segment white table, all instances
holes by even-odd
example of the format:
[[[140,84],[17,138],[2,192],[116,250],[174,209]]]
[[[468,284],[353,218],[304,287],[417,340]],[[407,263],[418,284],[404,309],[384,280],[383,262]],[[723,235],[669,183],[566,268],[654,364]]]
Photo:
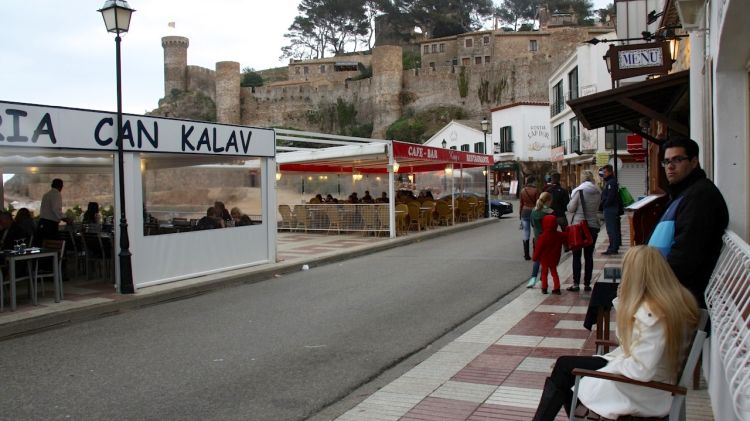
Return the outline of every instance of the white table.
[[[58,303],[62,298],[62,290],[61,279],[59,271],[58,251],[51,249],[40,249],[37,251],[32,249],[20,254],[5,252],[4,257],[9,266],[10,284],[11,311],[15,311],[16,307],[16,277],[15,262],[26,261],[31,281],[32,304],[37,305],[35,274],[31,271],[31,263],[35,260],[52,257],[53,261],[54,284],[55,290],[55,302]],[[2,309],[2,302],[0,302],[0,309]]]

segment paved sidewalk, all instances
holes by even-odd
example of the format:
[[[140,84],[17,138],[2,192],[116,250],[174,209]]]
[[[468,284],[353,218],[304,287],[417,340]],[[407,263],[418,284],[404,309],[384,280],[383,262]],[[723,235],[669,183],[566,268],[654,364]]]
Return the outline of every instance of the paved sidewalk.
[[[527,291],[399,378],[384,387],[338,418],[339,421],[390,420],[419,421],[442,420],[456,421],[465,420],[528,420],[532,418],[541,396],[544,380],[549,374],[556,358],[562,355],[591,355],[595,352],[594,333],[582,327],[590,294],[563,291],[562,296],[542,295],[538,283],[536,288]],[[710,401],[704,381],[701,390],[690,390],[687,401],[687,420],[713,420]],[[603,256],[599,254],[606,249],[606,234],[601,232],[595,256],[594,281],[600,278],[604,266],[620,266],[625,247],[619,256]],[[571,282],[571,260],[566,257],[558,267],[564,290]],[[629,244],[629,232],[623,232],[623,243]],[[565,420],[565,414],[562,410],[556,419]]]

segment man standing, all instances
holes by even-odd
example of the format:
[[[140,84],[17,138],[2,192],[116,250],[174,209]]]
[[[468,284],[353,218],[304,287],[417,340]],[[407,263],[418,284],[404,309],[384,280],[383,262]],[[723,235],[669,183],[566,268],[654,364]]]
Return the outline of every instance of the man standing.
[[[570,199],[567,191],[561,187],[560,180],[560,174],[554,171],[551,175],[550,185],[544,190],[552,195],[552,203],[550,207],[553,209],[554,214],[557,218],[557,222],[561,230],[564,230],[568,224],[566,214],[566,210]]]
[[[62,211],[62,200],[61,191],[63,187],[63,181],[57,178],[52,181],[50,190],[43,195],[40,208],[40,215],[35,242],[36,245],[41,245],[44,239],[57,239],[58,227],[61,220],[66,220]]]
[[[606,181],[602,191],[600,208],[602,209],[605,222],[605,225],[609,240],[609,245],[606,251],[601,254],[606,255],[612,255],[617,254],[621,245],[620,220],[619,191],[619,187],[616,179],[613,173],[613,167],[610,165],[606,165],[600,169],[599,174]]]
[[[674,138],[664,143],[664,159],[661,164],[665,168],[670,201],[665,212],[653,232],[648,245],[658,248],[667,259],[670,266],[681,283],[693,293],[702,308],[706,308],[704,293],[710,277],[717,262],[723,245],[722,237],[728,224],[728,211],[724,198],[716,186],[706,177],[706,173],[700,168],[698,157],[699,148],[695,141],[685,138]]]

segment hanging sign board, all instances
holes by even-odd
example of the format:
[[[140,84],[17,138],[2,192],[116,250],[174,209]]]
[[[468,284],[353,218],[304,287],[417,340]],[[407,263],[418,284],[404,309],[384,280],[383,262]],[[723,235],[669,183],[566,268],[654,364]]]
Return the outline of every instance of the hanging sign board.
[[[634,44],[619,46],[611,45],[605,57],[609,62],[612,81],[643,75],[654,74],[668,74],[672,66],[672,61],[668,42],[653,42],[655,43]]]

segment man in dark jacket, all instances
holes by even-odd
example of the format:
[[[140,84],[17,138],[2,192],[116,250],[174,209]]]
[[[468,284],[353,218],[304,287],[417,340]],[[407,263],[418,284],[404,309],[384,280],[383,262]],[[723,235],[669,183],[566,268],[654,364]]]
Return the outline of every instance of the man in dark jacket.
[[[722,237],[728,224],[728,211],[725,200],[716,186],[706,177],[706,173],[700,168],[697,142],[686,138],[676,138],[668,140],[663,146],[665,153],[662,163],[669,183],[668,189],[670,201],[664,214],[652,233],[649,245],[658,248],[667,259],[670,266],[681,283],[694,294],[700,306],[706,308],[704,295],[706,287],[720,254],[723,244]]]
[[[568,192],[560,186],[560,174],[556,172],[551,174],[551,178],[550,185],[544,190],[552,195],[552,201],[551,208],[557,218],[558,224],[563,231],[568,225],[566,214],[566,210],[570,199]]]
[[[603,212],[607,234],[609,239],[609,245],[606,251],[601,254],[608,255],[617,254],[621,245],[621,239],[619,189],[618,182],[614,175],[612,165],[606,165],[600,169],[599,175],[604,178],[605,184],[602,190],[601,201],[601,208]]]

